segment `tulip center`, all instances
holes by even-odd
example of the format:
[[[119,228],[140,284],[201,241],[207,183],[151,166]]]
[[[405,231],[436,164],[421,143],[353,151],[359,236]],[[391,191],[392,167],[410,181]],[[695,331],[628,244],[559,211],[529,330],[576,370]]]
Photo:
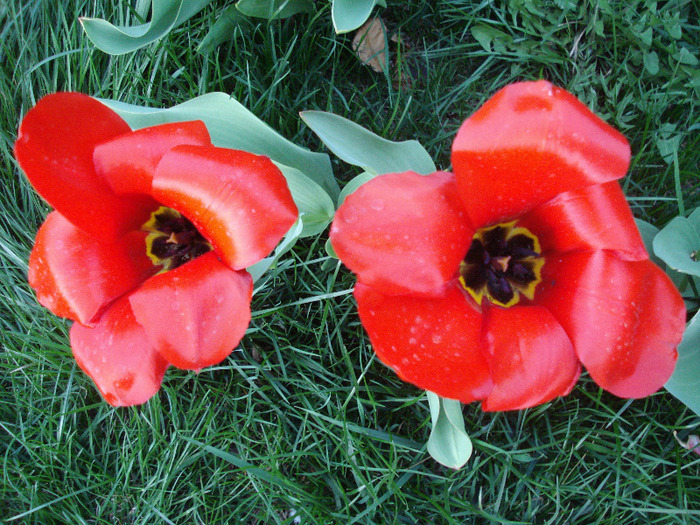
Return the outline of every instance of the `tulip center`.
[[[477,230],[467,253],[460,265],[459,278],[462,285],[480,306],[485,295],[490,302],[502,307],[508,307],[518,304],[522,295],[532,301],[537,284],[541,281],[541,270],[544,264],[544,259],[540,254],[541,249],[537,237],[524,227],[516,227],[516,221]]]
[[[175,210],[167,207],[161,207],[152,213],[150,219],[142,226],[142,230],[149,232],[146,239],[147,254],[155,266],[162,266],[161,272],[171,270],[213,249],[212,245],[204,238],[190,221]]]

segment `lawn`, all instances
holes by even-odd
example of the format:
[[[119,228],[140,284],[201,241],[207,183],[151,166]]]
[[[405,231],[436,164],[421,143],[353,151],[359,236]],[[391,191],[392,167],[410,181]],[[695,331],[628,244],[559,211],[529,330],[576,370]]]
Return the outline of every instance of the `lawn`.
[[[379,11],[391,36],[391,60],[385,74],[362,64],[352,51],[352,35],[335,35],[327,2],[317,1],[317,12],[275,21],[251,19],[218,46],[202,52],[196,49],[228,3],[216,1],[160,41],[132,53],[113,57],[96,49],[84,35],[77,16],[95,16],[122,23],[134,22],[133,2],[12,0],[0,6],[0,171],[4,188],[0,195],[0,520],[24,524],[349,524],[700,524],[700,457],[679,446],[673,435],[699,434],[700,418],[664,389],[644,400],[623,400],[602,391],[585,373],[570,395],[533,409],[485,414],[477,402],[463,407],[465,421],[475,452],[463,469],[451,470],[434,461],[425,449],[431,426],[425,393],[399,379],[375,357],[358,318],[351,292],[356,278],[324,250],[327,233],[302,240],[256,287],[251,325],[240,346],[225,361],[198,374],[170,368],[159,393],[142,407],[110,408],[72,358],[67,323],[40,307],[26,281],[29,252],[36,232],[49,210],[20,172],[11,150],[21,117],[45,94],[69,90],[143,106],[169,107],[208,92],[226,92],[289,140],[315,151],[328,152],[297,114],[303,110],[327,110],[352,120],[388,140],[420,140],[441,169],[450,169],[450,144],[461,122],[493,93],[510,82],[544,78],[570,91],[631,141],[633,158],[629,174],[621,183],[636,216],[658,227],[700,205],[700,69],[700,3],[690,0],[629,2],[625,0],[387,1],[388,7]],[[360,171],[333,159],[334,173],[341,187]]]

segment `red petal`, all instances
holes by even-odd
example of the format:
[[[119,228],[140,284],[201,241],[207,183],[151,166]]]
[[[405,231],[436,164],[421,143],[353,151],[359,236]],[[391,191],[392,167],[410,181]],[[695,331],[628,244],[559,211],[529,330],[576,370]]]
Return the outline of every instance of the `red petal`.
[[[106,306],[117,298],[135,288],[149,276],[153,274],[154,267],[146,254],[145,232],[133,232],[112,243],[101,243],[80,230],[57,212],[51,212],[38,232],[29,262],[29,283],[35,289],[39,302],[57,315],[88,324],[95,320]]]
[[[648,260],[640,261],[623,261],[610,252],[601,251],[592,253],[575,252],[557,259],[548,257],[543,268],[543,281],[538,287],[536,302],[549,309],[570,337],[579,358],[597,384],[619,397],[634,398],[647,396],[659,389],[668,379],[673,371],[677,356],[676,348],[680,341],[685,327],[685,308],[683,300],[666,274]]]
[[[488,101],[462,125],[453,143],[452,160],[461,194],[475,228],[518,217],[528,210],[551,199],[560,193],[587,186],[619,179],[624,176],[630,161],[630,149],[625,137],[601,120],[571,94],[544,81],[512,84],[501,90]]]
[[[418,293],[425,294],[440,288],[456,274],[460,262],[467,252],[473,233],[458,197],[454,174],[439,171],[425,177],[412,172],[382,175],[366,183],[348,197],[337,211],[331,228],[330,237],[335,251],[346,266],[356,273],[360,282],[370,285],[387,294]]]
[[[101,103],[90,97],[77,93],[57,93],[43,98],[25,116],[21,124],[15,146],[15,154],[20,166],[34,187],[49,204],[82,230],[100,239],[113,239],[145,222],[154,206],[153,200],[145,196],[138,199],[129,199],[115,195],[106,183],[96,174],[93,163],[93,151],[96,145],[129,131],[129,127],[118,115]]]
[[[106,401],[113,406],[124,406],[141,404],[151,398],[159,389],[168,363],[150,344],[143,329],[134,319],[127,297],[122,297],[108,309],[94,328],[89,328],[74,322],[70,332],[71,346],[77,363],[93,380]]]
[[[493,307],[486,310],[483,331],[483,343],[490,356],[490,369],[494,386],[482,406],[484,411],[518,410],[538,405],[569,393],[580,376],[580,365],[568,336],[550,312],[539,306],[521,306],[507,309]]]
[[[221,259],[234,270],[240,270],[257,262],[269,254],[297,219],[298,212],[283,175],[268,158],[241,151],[221,148],[200,146],[178,146],[167,153],[158,165],[153,182],[153,196],[164,204],[184,214],[213,245]]]
[[[229,355],[244,335],[251,318],[250,304],[253,287],[251,275],[244,271],[233,271],[218,260],[214,252],[209,252],[169,272],[154,276],[129,297],[137,321],[144,327],[150,341],[171,364],[180,368],[196,370],[219,363]]]
[[[109,184],[113,191],[120,194],[127,193],[141,193],[150,194],[152,187],[152,180],[157,165],[165,153],[174,147],[181,144],[210,145],[211,143],[208,131],[204,123],[200,121],[190,121],[164,124],[136,130],[99,145],[95,148],[93,157],[96,171]]]
[[[402,379],[446,398],[457,399],[465,403],[484,398],[492,388],[488,365],[480,344],[481,314],[471,307],[458,285],[451,283],[445,288],[443,297],[435,298],[384,295],[358,282],[354,292],[361,321],[369,336],[374,350],[382,362],[393,369]]]
[[[544,253],[552,251],[562,253],[577,250],[590,251],[604,249],[616,251],[619,257],[628,260],[643,260],[649,258],[625,197],[617,182],[613,182],[595,185],[561,194],[527,214],[517,225],[526,227],[538,237]]]

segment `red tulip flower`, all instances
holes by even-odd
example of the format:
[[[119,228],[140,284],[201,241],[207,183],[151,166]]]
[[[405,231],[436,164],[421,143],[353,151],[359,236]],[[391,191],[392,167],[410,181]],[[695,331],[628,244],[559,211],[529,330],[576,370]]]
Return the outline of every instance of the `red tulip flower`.
[[[297,209],[282,174],[267,157],[212,146],[206,126],[200,121],[165,124],[133,131],[115,112],[94,99],[78,93],[57,93],[43,98],[22,120],[15,146],[15,156],[32,185],[53,208],[38,233],[29,261],[29,281],[40,303],[59,316],[75,320],[70,332],[71,347],[78,364],[94,381],[107,402],[115,406],[142,404],[158,391],[167,366],[196,370],[221,362],[239,342],[249,325],[253,280],[245,268],[267,256],[297,219]]]
[[[365,184],[347,198],[336,214],[331,231],[331,241],[339,257],[358,277],[355,292],[360,318],[378,357],[404,380],[442,396],[467,403],[481,399],[484,411],[523,409],[570,393],[584,366],[598,385],[617,396],[632,398],[647,396],[661,387],[672,373],[685,323],[685,304],[667,276],[649,260],[625,198],[616,180],[624,176],[630,162],[630,148],[625,138],[594,115],[572,95],[544,81],[512,84],[499,92],[462,124],[452,147],[453,173],[440,172],[425,176],[410,172],[381,175]]]

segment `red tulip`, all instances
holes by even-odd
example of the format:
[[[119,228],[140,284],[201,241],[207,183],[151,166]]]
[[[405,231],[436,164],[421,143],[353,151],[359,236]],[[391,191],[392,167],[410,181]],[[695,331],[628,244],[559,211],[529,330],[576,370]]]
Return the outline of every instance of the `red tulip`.
[[[53,209],[38,232],[29,263],[29,281],[41,303],[55,314],[75,321],[70,332],[71,346],[78,364],[94,381],[105,399],[114,406],[142,404],[158,391],[167,366],[196,370],[221,362],[239,342],[249,325],[252,278],[245,268],[267,256],[297,219],[298,212],[282,174],[267,157],[212,146],[206,126],[200,121],[165,124],[133,131],[114,111],[90,97],[76,93],[57,93],[43,98],[22,120],[15,148],[16,159],[32,184]]]
[[[340,259],[358,276],[355,294],[362,323],[379,358],[405,380],[441,396],[466,402],[481,400],[484,411],[511,410],[535,406],[571,392],[583,365],[598,385],[618,396],[633,398],[647,396],[661,387],[672,373],[685,323],[685,304],[667,276],[649,260],[625,198],[616,180],[624,176],[630,162],[630,148],[625,138],[594,115],[572,95],[544,81],[513,84],[500,91],[463,124],[454,140],[452,158],[455,174],[440,172],[425,176],[409,172],[382,175],[365,184],[347,198],[338,211],[331,229],[331,241]]]

